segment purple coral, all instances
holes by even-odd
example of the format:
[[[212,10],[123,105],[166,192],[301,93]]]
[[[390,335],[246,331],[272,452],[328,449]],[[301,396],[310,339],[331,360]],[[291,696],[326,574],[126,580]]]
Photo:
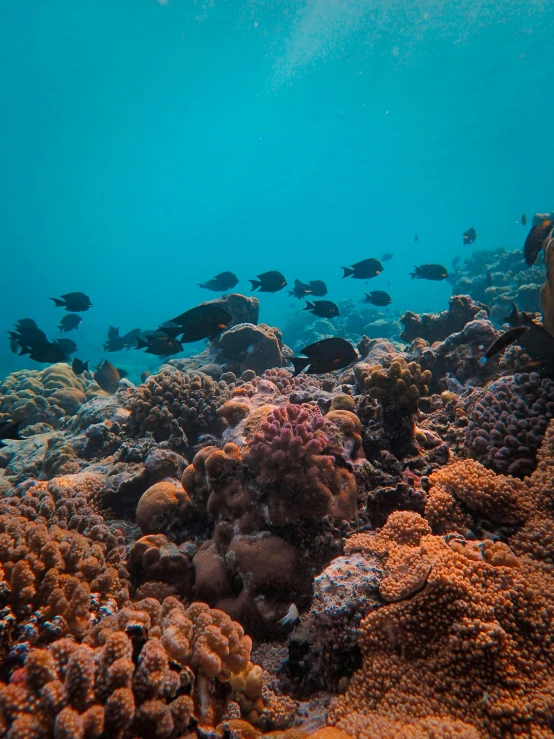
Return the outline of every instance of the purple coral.
[[[497,472],[522,477],[532,472],[536,466],[536,453],[542,442],[550,419],[554,417],[554,382],[535,373],[524,373],[509,377],[505,377],[490,385],[487,391],[474,406],[466,435],[466,440],[470,456]]]

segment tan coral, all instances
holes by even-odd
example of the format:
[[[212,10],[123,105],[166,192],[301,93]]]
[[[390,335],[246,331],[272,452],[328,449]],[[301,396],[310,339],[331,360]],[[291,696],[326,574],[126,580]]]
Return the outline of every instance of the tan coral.
[[[136,511],[136,521],[144,534],[154,534],[163,532],[186,506],[190,501],[189,496],[177,480],[158,482],[147,489],[139,500]]]

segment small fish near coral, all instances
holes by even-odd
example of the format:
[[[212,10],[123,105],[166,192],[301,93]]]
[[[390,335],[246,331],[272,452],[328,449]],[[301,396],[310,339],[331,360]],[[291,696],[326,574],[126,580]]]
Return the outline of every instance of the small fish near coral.
[[[302,310],[309,311],[314,315],[323,318],[331,319],[339,316],[339,308],[334,302],[326,300],[309,302],[307,300],[306,307]]]
[[[498,354],[505,350],[509,346],[515,342],[524,334],[529,330],[527,326],[517,326],[510,329],[497,338],[487,349],[481,361],[482,364],[484,364]]]
[[[204,283],[200,283],[198,287],[215,292],[224,292],[233,288],[238,284],[239,280],[233,272],[225,271],[208,280]]]
[[[119,327],[110,326],[108,330],[108,339],[106,343],[104,343],[104,351],[109,352],[114,352],[131,349],[137,347],[137,342],[142,333],[140,328],[136,328],[131,330],[121,337]]]
[[[84,362],[79,359],[75,357],[72,362],[72,369],[75,375],[78,376],[82,375],[86,371],[88,371],[88,364],[89,364],[88,360]]]
[[[146,332],[137,339],[136,349],[145,349],[145,353],[162,357],[170,357],[183,351],[183,344],[176,338],[168,334],[166,329],[152,332]]]
[[[175,337],[180,336],[181,343],[190,343],[206,339],[212,339],[229,327],[233,319],[232,315],[221,304],[211,302],[202,304],[186,311],[160,327],[159,330],[164,331]]]
[[[275,293],[283,289],[287,285],[287,281],[282,273],[278,271],[270,271],[257,275],[257,279],[252,279],[248,280],[251,284],[251,291],[259,290],[259,292]]]
[[[433,281],[442,281],[448,277],[448,273],[445,267],[439,264],[426,264],[414,267],[414,272],[411,273],[411,279],[423,279]]]
[[[83,312],[89,310],[92,306],[90,298],[85,294],[81,292],[72,292],[60,296],[60,298],[50,298],[54,303],[56,307],[63,307],[67,311],[72,313],[79,312]]]
[[[359,356],[351,343],[341,338],[336,337],[321,340],[302,349],[300,353],[304,354],[306,358],[294,357],[290,360],[294,367],[294,377],[302,372],[306,374],[321,374],[338,370],[348,366],[355,361],[359,360]]]
[[[100,366],[97,369],[94,375],[94,379],[99,386],[106,392],[110,394],[114,394],[118,387],[121,376],[118,370],[108,360],[104,360]]]
[[[390,296],[386,291],[373,291],[369,293],[365,293],[365,303],[369,303],[373,305],[381,307],[385,307],[391,304],[392,300]]]

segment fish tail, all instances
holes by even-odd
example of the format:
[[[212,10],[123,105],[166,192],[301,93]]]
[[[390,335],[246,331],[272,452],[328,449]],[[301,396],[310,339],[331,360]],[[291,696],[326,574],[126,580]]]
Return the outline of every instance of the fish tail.
[[[249,280],[247,281],[251,283],[251,290],[253,291],[260,287],[261,287],[262,284],[261,281],[257,280]]]
[[[83,371],[88,371],[89,367],[89,360],[87,360],[87,361],[83,363]]]
[[[415,271],[411,273],[410,274],[412,280],[416,278],[417,276],[417,271]]]
[[[304,309],[302,310],[312,310],[315,308],[315,304],[311,303],[308,301],[306,301],[306,305]]]
[[[207,287],[205,283],[200,283],[199,282],[198,287],[202,288],[207,289]]]
[[[342,270],[343,268],[344,273],[342,277],[345,278],[350,276],[354,274],[355,270],[349,267],[341,267]]]
[[[293,376],[297,376],[299,374],[309,365],[310,361],[309,359],[295,357],[291,357],[290,360],[294,367],[294,371]]]
[[[53,301],[55,305],[55,307],[65,307],[66,304],[64,300],[62,300],[54,298],[48,298]]]
[[[137,340],[136,349],[140,349],[148,347],[148,342],[145,341],[139,337],[137,337]]]

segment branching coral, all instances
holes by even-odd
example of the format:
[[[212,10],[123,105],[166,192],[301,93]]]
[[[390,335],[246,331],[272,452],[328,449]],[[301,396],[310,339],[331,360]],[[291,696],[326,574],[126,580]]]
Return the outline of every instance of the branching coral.
[[[532,472],[535,466],[537,451],[541,444],[550,419],[554,416],[554,382],[535,373],[528,373],[503,378],[492,384],[471,410],[471,419],[467,430],[466,439],[470,455],[494,471],[521,477]]]
[[[362,386],[364,391],[378,401],[380,408],[380,419],[390,451],[399,458],[419,452],[415,437],[415,418],[418,411],[418,399],[428,392],[428,385],[431,380],[431,372],[427,370],[422,371],[420,365],[415,362],[408,363],[402,358],[396,360],[386,369],[381,365],[358,365],[356,371],[358,384]]]
[[[93,622],[98,609],[107,607],[108,612],[128,599],[128,589],[120,577],[120,571],[106,563],[106,545],[55,525],[49,527],[24,518],[2,515],[0,519],[0,562],[3,568],[2,589],[5,599],[4,618],[8,612],[13,616],[12,633],[2,648],[7,650],[15,641],[34,644],[69,634],[81,638]]]
[[[369,614],[362,624],[360,642],[364,665],[352,680],[345,696],[339,699],[331,714],[331,721],[349,734],[367,738],[382,735],[382,726],[388,722],[392,737],[424,736],[423,727],[435,725],[439,736],[455,736],[454,725],[467,737],[550,736],[553,705],[551,678],[554,658],[550,634],[554,617],[554,577],[527,558],[518,559],[505,544],[487,541],[466,543],[454,540],[450,546],[440,537],[424,533],[426,522],[412,514],[411,524],[405,520],[399,531],[389,531],[389,541],[378,542],[391,556],[391,549],[406,553],[419,538],[418,553],[429,561],[430,568],[423,589],[406,599],[391,603]],[[414,578],[412,568],[407,568],[395,578],[395,591]]]
[[[320,519],[327,514],[346,520],[353,518],[356,512],[357,485],[353,474],[343,467],[338,467],[333,456],[325,453],[329,445],[325,420],[317,408],[309,406],[285,405],[270,412],[251,441],[244,459],[249,468],[254,471],[267,501],[270,522],[275,525],[282,525],[300,518]]]
[[[197,602],[186,609],[175,599],[167,598],[162,604],[152,599],[144,600],[122,610],[117,616],[105,618],[81,646],[65,638],[46,649],[32,650],[18,679],[0,687],[0,728],[12,739],[24,739],[30,736],[52,736],[70,739],[101,737],[137,737],[165,739],[180,736],[187,730],[194,716],[215,723],[221,718],[225,703],[213,696],[215,684],[225,682],[248,667],[251,644],[240,627],[224,614]]]
[[[157,440],[169,439],[172,429],[172,423],[175,419],[191,443],[195,443],[199,434],[210,432],[217,433],[221,428],[221,422],[217,414],[219,408],[230,395],[229,387],[224,382],[217,383],[210,377],[201,373],[185,373],[173,368],[166,367],[157,374],[149,377],[146,382],[131,392],[128,401],[131,412],[131,420],[141,433],[151,431]]]

